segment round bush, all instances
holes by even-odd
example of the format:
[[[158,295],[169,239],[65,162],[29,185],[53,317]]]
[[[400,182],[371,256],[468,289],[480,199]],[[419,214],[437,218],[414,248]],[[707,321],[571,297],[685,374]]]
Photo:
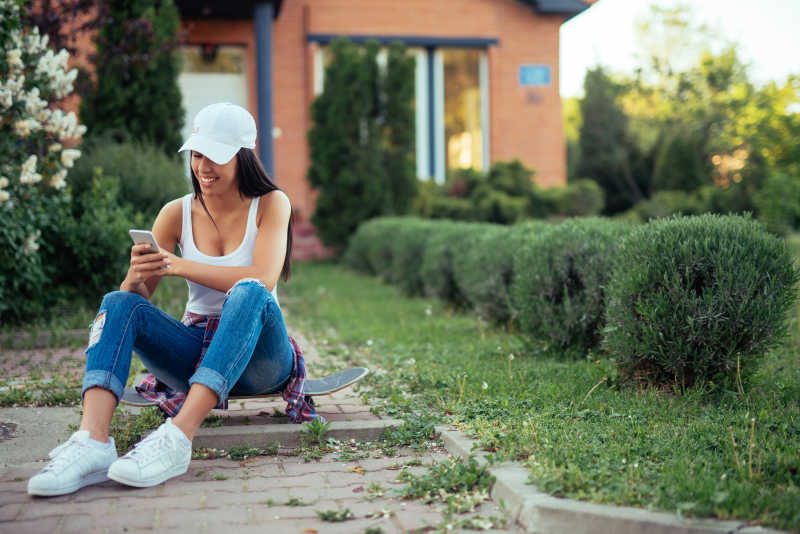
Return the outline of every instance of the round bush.
[[[85,153],[76,163],[69,176],[73,196],[81,196],[92,188],[92,182],[96,168],[101,168],[103,175],[118,178],[120,193],[120,201],[130,206],[133,212],[143,214],[146,220],[153,221],[159,211],[166,203],[191,191],[192,187],[183,161],[178,157],[169,157],[159,148],[150,144],[134,142],[119,142],[102,138],[92,140],[83,147]]]
[[[608,302],[604,346],[616,358],[625,377],[657,384],[677,384],[684,388],[709,379],[717,380],[736,376],[738,364],[745,369],[784,335],[786,315],[795,297],[792,287],[799,277],[785,243],[767,233],[761,225],[748,217],[704,215],[695,217],[676,217],[654,221],[631,232],[619,249],[607,294]]]
[[[595,346],[599,340],[599,329],[602,325],[605,300],[604,291],[609,275],[612,260],[620,239],[630,230],[627,225],[614,221],[596,218],[568,220],[560,225],[547,228],[522,246],[514,259],[515,278],[511,291],[514,306],[519,310],[521,330],[539,339],[545,339],[557,347],[584,349]]]
[[[456,284],[460,292],[466,299],[469,305],[481,317],[500,323],[516,320],[517,312],[511,303],[510,288],[514,278],[513,266],[515,253],[538,233],[549,227],[547,223],[540,221],[529,221],[513,226],[487,226],[483,230],[475,232],[471,240],[472,246],[467,249],[462,249],[453,263],[453,273]]]
[[[466,299],[457,286],[454,277],[454,258],[462,255],[463,251],[473,246],[473,239],[481,229],[491,225],[480,223],[441,221],[432,228],[421,259],[420,274],[425,295],[439,298],[459,306],[466,304]]]
[[[356,231],[349,240],[347,248],[342,258],[344,264],[358,271],[368,274],[375,275],[379,273],[374,269],[371,258],[375,251],[381,244],[385,242],[385,226],[392,224],[390,220],[386,218],[374,218],[360,224]]]
[[[402,219],[399,225],[392,228],[391,232],[382,237],[389,245],[391,252],[391,264],[388,275],[387,281],[400,287],[408,295],[420,295],[424,293],[420,271],[420,260],[422,256],[429,236],[438,224],[427,220],[408,217]]]

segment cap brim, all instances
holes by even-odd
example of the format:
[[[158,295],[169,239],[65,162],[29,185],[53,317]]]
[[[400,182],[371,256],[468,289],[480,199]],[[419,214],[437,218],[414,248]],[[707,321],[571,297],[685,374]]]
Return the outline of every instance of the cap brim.
[[[214,141],[197,134],[193,134],[189,138],[177,152],[182,152],[188,150],[199,152],[219,165],[223,165],[229,162],[235,155],[238,151],[239,147],[232,146]]]

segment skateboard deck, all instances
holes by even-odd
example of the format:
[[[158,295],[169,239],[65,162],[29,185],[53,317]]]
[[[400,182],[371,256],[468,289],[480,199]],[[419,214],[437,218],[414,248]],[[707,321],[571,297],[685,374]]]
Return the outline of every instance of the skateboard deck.
[[[311,396],[327,395],[348,387],[359,381],[368,374],[369,369],[361,367],[354,367],[322,378],[314,379],[307,378],[304,383],[304,395]],[[156,403],[148,400],[139,395],[135,388],[131,387],[126,387],[120,402],[127,405],[141,407],[155,406]],[[280,392],[275,393],[237,396],[230,396],[228,401],[262,398],[280,396]]]

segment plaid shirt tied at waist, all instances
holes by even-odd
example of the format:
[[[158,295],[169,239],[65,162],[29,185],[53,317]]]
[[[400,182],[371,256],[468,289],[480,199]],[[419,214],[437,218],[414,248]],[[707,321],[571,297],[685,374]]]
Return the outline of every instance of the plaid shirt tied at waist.
[[[312,403],[311,397],[303,394],[306,371],[305,363],[302,353],[294,338],[288,337],[293,349],[293,362],[292,371],[284,388],[281,392],[281,396],[287,403],[286,413],[292,423],[300,423],[312,421],[318,419],[325,423],[324,418],[316,413]],[[186,398],[186,393],[175,391],[160,381],[151,373],[134,385],[140,396],[157,404],[164,412],[173,417],[177,414]],[[203,341],[200,356],[195,368],[199,367],[205,355],[219,324],[220,314],[203,315],[186,311],[182,319],[182,323],[187,326],[204,327]],[[217,405],[215,409],[227,409],[227,400]]]

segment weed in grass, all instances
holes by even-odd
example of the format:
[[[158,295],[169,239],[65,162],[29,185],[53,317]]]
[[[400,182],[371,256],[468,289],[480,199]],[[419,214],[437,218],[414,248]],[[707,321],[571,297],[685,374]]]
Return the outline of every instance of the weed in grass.
[[[473,456],[466,463],[460,460],[450,459],[430,466],[427,473],[423,475],[414,475],[407,471],[402,472],[398,479],[408,482],[407,486],[395,491],[400,496],[407,499],[421,499],[425,502],[441,501],[447,504],[448,508],[460,513],[472,510],[479,504],[488,498],[488,491],[495,480],[489,473],[485,466],[480,466]]]
[[[211,478],[216,481],[223,481],[228,479],[228,476],[225,475],[220,473],[213,474]]]
[[[263,504],[270,507],[275,505],[277,503],[272,499],[270,498],[265,500],[259,501],[259,504]]]
[[[330,422],[322,422],[322,420],[317,418],[310,422],[303,424],[303,428],[301,438],[301,442],[305,445],[310,445],[321,444],[330,427]]]
[[[354,519],[354,514],[347,508],[340,510],[336,510],[316,511],[317,516],[323,521],[334,522],[341,522],[349,520]]]
[[[232,447],[228,452],[228,456],[233,460],[239,461],[258,456],[273,456],[277,454],[280,446],[279,442],[272,442],[266,447],[262,448],[254,447],[250,447],[246,444]]]
[[[148,407],[141,410],[138,415],[129,414],[124,412],[116,411],[112,419],[110,426],[110,433],[114,438],[117,450],[119,454],[123,454],[132,448],[147,432],[155,429],[165,421],[165,417],[158,407]]]
[[[364,532],[364,534],[384,534],[384,530],[382,528],[378,527],[368,527]]]
[[[308,506],[312,504],[313,503],[308,503],[304,501],[301,498],[293,497],[284,503],[284,505],[292,507]]]
[[[221,427],[224,423],[224,417],[217,415],[208,415],[201,424],[201,427],[208,428]]]

